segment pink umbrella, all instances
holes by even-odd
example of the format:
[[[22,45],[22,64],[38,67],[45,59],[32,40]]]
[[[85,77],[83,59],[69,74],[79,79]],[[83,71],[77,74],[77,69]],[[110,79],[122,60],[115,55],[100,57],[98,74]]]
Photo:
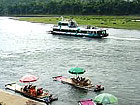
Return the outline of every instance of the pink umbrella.
[[[38,77],[37,77],[33,75],[26,75],[22,77],[19,81],[25,83],[37,81]]]
[[[80,100],[79,103],[81,105],[95,105],[95,103],[91,100],[93,99],[86,99],[84,100]]]

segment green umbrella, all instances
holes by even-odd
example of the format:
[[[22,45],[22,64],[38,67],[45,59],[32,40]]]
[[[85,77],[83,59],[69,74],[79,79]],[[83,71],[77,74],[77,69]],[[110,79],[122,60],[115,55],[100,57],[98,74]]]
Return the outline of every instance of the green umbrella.
[[[94,98],[94,102],[98,103],[102,103],[104,105],[111,104],[109,105],[114,105],[115,104],[116,105],[118,102],[118,100],[114,95],[106,93],[102,93],[104,94],[101,94],[97,96]]]
[[[69,73],[74,74],[78,75],[76,74],[82,74],[86,71],[85,70],[81,68],[75,67],[76,68],[71,68],[69,71]]]

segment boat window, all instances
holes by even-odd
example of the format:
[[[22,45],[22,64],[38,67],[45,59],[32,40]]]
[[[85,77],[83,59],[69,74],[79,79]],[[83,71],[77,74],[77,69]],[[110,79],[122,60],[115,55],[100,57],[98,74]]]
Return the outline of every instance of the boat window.
[[[100,31],[96,32],[100,35],[102,34],[102,31]]]
[[[68,26],[68,23],[61,23],[62,26]]]
[[[105,29],[103,32],[102,30],[102,34],[106,34],[106,33]]]
[[[99,35],[104,34],[106,34],[106,31],[104,29],[103,31],[99,31],[97,32]]]
[[[74,28],[78,26],[77,25],[75,22],[71,21],[70,23],[70,27]]]
[[[68,23],[66,23],[58,22],[58,26],[68,26]]]
[[[82,31],[81,29],[81,33],[87,33],[87,31]]]
[[[88,34],[92,34],[92,31],[87,31]]]

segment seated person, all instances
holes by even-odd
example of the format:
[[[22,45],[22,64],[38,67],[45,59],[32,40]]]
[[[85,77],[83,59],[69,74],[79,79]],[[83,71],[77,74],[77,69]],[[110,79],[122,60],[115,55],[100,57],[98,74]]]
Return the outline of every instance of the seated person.
[[[43,94],[43,88],[38,88],[37,91],[37,96]]]
[[[74,78],[71,78],[72,81],[77,84],[78,82],[78,80]]]
[[[78,81],[82,80],[81,79],[79,76],[75,79]]]
[[[31,83],[28,87],[29,90],[32,86],[32,85]]]
[[[87,86],[91,84],[91,81],[88,79],[86,79],[83,84],[85,86]]]
[[[86,79],[82,77],[81,77],[80,81],[84,81]]]
[[[99,89],[101,88],[101,85],[96,85],[96,88]]]
[[[32,86],[29,91],[32,96],[37,96],[36,87],[37,86]]]
[[[88,86],[89,85],[86,81],[85,83],[84,81],[83,86]]]
[[[82,77],[77,76],[79,77],[76,78],[78,82],[84,81],[86,79]]]
[[[28,91],[28,85],[25,85],[23,89],[23,91],[27,93]]]
[[[91,85],[92,85],[91,80],[88,79],[88,84]]]

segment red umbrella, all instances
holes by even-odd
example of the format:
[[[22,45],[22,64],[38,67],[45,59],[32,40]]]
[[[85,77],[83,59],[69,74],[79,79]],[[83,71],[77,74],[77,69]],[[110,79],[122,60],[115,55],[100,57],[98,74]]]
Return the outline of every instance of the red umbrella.
[[[37,77],[33,75],[26,75],[22,77],[19,81],[25,83],[37,81],[38,77]]]

